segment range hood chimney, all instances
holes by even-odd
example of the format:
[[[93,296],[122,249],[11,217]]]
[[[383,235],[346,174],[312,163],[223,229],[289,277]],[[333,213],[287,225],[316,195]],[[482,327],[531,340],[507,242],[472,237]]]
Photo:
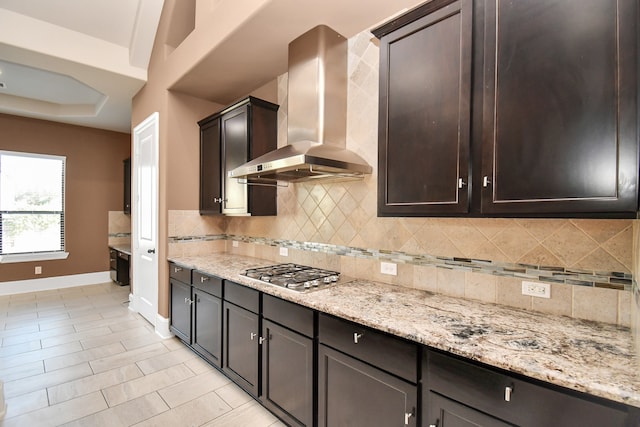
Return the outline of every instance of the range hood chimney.
[[[316,180],[340,180],[359,179],[372,171],[371,166],[357,154],[346,149],[347,78],[347,42],[345,38],[328,27],[321,24],[289,43],[288,55],[288,145],[261,156],[227,173],[230,177],[247,179],[251,182],[273,182],[281,181],[298,182]]]

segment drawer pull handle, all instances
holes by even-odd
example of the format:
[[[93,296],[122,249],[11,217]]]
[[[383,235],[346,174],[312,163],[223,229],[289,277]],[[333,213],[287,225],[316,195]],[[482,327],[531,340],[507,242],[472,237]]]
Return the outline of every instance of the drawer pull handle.
[[[414,415],[411,413],[405,413],[404,418],[404,423],[405,425],[409,425],[409,422],[410,418]]]
[[[182,271],[182,268],[180,267],[174,267],[174,272],[177,273]]]
[[[253,340],[257,337],[257,334],[255,333],[250,333],[250,339]]]
[[[202,284],[203,282],[204,284],[204,282],[209,280],[209,278],[204,276],[201,276],[200,280]]]
[[[353,335],[354,343],[357,344],[359,343],[359,339],[362,338],[363,334],[359,334],[356,332],[355,331]]]
[[[513,388],[509,386],[507,387],[505,387],[504,400],[510,403],[513,390]]]

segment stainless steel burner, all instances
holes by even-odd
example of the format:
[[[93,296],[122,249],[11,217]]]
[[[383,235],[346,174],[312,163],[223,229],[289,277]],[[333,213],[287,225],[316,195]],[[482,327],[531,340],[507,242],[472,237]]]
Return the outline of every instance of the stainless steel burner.
[[[340,276],[339,272],[327,270],[291,263],[286,263],[246,270],[242,275],[243,276],[271,284],[302,292],[323,287],[339,282]]]

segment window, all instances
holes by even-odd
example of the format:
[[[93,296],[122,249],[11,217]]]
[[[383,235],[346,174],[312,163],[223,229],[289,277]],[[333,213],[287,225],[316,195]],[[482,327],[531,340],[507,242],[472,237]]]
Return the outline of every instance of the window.
[[[5,151],[0,151],[0,262],[4,263],[67,258],[68,254],[65,252],[64,231],[65,157]]]

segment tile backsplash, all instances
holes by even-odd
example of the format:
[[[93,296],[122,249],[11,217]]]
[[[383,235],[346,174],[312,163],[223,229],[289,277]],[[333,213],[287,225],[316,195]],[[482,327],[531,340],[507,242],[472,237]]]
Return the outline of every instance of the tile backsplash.
[[[194,211],[169,211],[169,256],[198,254],[224,250],[281,262],[277,246],[282,244],[293,248],[287,260],[338,269],[345,274],[459,296],[546,312],[630,326],[636,309],[631,297],[631,274],[636,263],[633,251],[634,220],[476,218],[377,218],[378,47],[373,36],[365,31],[349,39],[349,73],[347,124],[347,147],[359,154],[374,167],[374,173],[360,181],[328,184],[294,184],[278,189],[278,215],[274,217],[201,217]],[[602,277],[592,280],[576,277],[577,282],[552,281],[552,299],[544,299],[522,296],[520,285],[522,278],[514,274],[503,275],[484,269],[473,268],[481,261],[487,266],[524,266],[524,275],[527,269],[546,269]],[[385,253],[428,259],[455,260],[473,264],[453,267],[432,262],[408,262],[400,257],[397,276],[380,275],[379,262]],[[287,142],[287,74],[278,77],[279,101],[279,147]],[[323,247],[352,248],[363,253],[351,254],[314,249],[313,243]],[[227,238],[239,241],[237,248],[232,246]],[[593,283],[615,285],[604,288]],[[619,284],[610,279],[621,278]]]

